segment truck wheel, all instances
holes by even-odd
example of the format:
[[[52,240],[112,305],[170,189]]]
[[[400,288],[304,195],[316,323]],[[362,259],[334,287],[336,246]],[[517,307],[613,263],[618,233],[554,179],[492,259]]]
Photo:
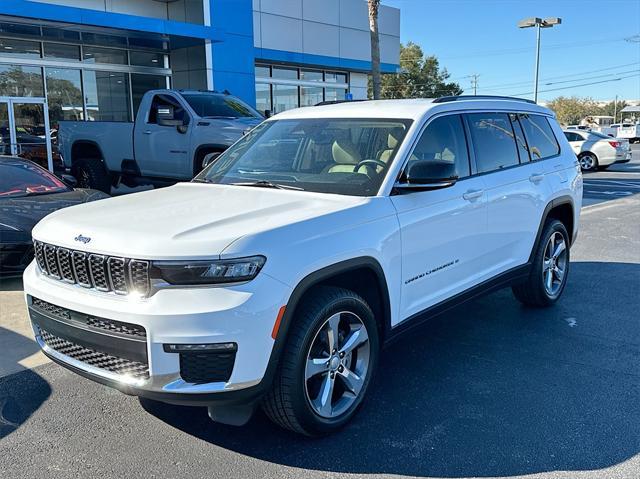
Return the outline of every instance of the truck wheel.
[[[296,312],[272,387],[263,402],[262,407],[267,416],[279,426],[309,436],[318,436],[334,432],[345,425],[358,411],[368,390],[378,362],[379,348],[378,329],[372,310],[360,296],[350,290],[334,287],[317,287],[306,299]]]
[[[567,281],[569,270],[570,257],[568,233],[563,223],[555,219],[547,222],[544,228],[540,242],[535,253],[529,276],[523,283],[512,286],[513,294],[519,301],[528,306],[539,307],[545,307],[553,305],[561,296]]]
[[[109,194],[111,190],[111,180],[109,175],[101,160],[93,158],[81,159],[77,160],[72,168],[72,174],[77,178],[79,188],[89,188],[96,189]]]

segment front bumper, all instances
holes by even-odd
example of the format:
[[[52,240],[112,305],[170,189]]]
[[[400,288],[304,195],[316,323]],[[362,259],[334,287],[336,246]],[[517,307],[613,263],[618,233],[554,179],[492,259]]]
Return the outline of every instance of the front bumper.
[[[280,307],[285,304],[291,292],[289,287],[263,273],[249,283],[227,287],[169,288],[160,290],[150,297],[142,299],[85,289],[77,285],[66,284],[40,274],[33,262],[24,273],[24,287],[36,338],[44,353],[54,361],[84,376],[130,394],[178,404],[209,404],[237,399],[244,401],[257,394],[270,361],[274,342],[271,333]],[[165,344],[210,344],[215,343],[234,343],[238,346],[228,380],[208,382],[189,382],[183,378],[184,370],[180,354],[163,350]],[[88,317],[143,328],[146,336],[142,339],[85,326]],[[33,298],[66,309],[64,319],[33,305]],[[140,363],[146,366],[146,374],[138,374],[143,368],[136,369]],[[112,367],[121,359],[125,366]],[[103,355],[96,359],[93,353]],[[88,350],[76,350],[74,346]]]

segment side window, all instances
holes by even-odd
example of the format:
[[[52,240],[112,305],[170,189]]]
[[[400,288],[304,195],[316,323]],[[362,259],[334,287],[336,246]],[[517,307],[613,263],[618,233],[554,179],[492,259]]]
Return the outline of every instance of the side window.
[[[506,113],[476,113],[467,115],[469,127],[470,128],[478,173],[488,172],[519,164],[518,150],[514,138],[514,134],[509,117]]]
[[[173,120],[187,124],[189,117],[185,110],[176,99],[169,95],[159,94],[153,97],[149,114],[148,123],[151,124],[158,124],[158,117],[162,118],[166,120]]]
[[[509,114],[515,137],[518,149],[520,159],[520,163],[525,163],[530,161],[529,149],[525,139],[523,130],[521,125],[516,114]]]
[[[571,132],[564,132],[566,139],[571,142],[574,141],[582,141],[582,137],[579,135],[575,133]]]
[[[459,178],[470,176],[469,157],[461,115],[450,115],[437,118],[430,123],[422,134],[409,160],[410,161],[424,160],[433,161],[442,161],[454,163],[456,168],[456,173]]]
[[[560,151],[559,145],[554,135],[548,120],[545,116],[530,114],[520,114],[519,117],[524,129],[531,155],[532,160],[540,160],[557,155]]]

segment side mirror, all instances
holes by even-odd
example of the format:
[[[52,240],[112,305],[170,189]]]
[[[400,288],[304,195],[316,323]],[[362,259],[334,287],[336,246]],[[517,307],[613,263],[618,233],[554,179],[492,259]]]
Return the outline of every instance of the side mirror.
[[[264,109],[264,114],[265,118],[270,118],[272,115],[272,111],[268,109],[266,109],[265,111]]]
[[[395,190],[408,191],[423,191],[439,189],[449,187],[454,185],[458,178],[456,171],[455,164],[450,162],[428,160],[410,161],[408,168],[398,182],[394,186]]]
[[[76,178],[74,176],[66,174],[62,174],[61,176],[60,174],[60,178],[63,182],[64,183],[71,188],[75,188],[77,186],[78,182]]]
[[[205,156],[202,163],[202,167],[203,169],[207,167],[213,163],[222,153],[223,152],[213,152],[206,155]]]

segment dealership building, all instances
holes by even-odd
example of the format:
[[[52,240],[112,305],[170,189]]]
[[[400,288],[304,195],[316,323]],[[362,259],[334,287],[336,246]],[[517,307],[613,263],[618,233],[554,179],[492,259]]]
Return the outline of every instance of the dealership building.
[[[38,110],[44,116],[41,127],[53,132],[59,120],[98,121],[132,121],[142,96],[147,90],[160,88],[226,90],[262,110],[276,112],[329,100],[367,97],[367,73],[370,69],[370,40],[367,1],[359,0],[0,0],[0,121],[4,129],[20,130],[21,124],[37,122]],[[379,19],[382,72],[397,72],[399,65],[399,9],[381,5]],[[8,142],[9,136],[0,136],[0,141]]]

